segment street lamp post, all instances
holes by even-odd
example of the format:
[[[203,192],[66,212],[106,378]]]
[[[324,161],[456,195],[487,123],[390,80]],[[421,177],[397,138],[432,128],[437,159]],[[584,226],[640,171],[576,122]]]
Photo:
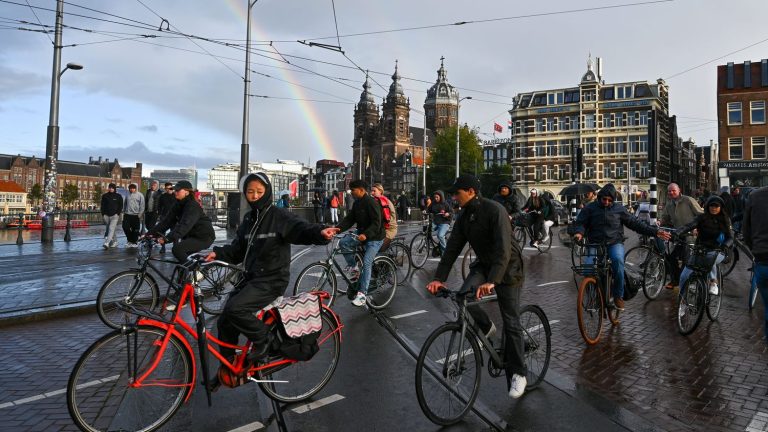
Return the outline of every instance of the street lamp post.
[[[45,170],[43,211],[41,211],[42,221],[41,243],[53,243],[54,216],[57,194],[56,163],[58,159],[59,128],[58,124],[60,87],[61,76],[67,69],[80,70],[84,67],[75,63],[68,63],[65,68],[61,70],[62,29],[63,25],[63,0],[58,0],[56,13],[54,47],[52,73],[51,96],[50,107],[49,124],[47,128]]]
[[[458,178],[460,174],[460,132],[459,113],[461,101],[466,100],[471,100],[472,98],[471,96],[467,96],[459,99],[457,103],[457,108],[456,119],[457,123],[456,142],[456,177]]]
[[[250,90],[250,59],[251,37],[251,10],[258,0],[246,0],[247,4],[247,24],[246,41],[245,60],[244,83],[243,119],[242,130],[242,139],[239,175],[241,179],[248,174],[249,164],[249,112]],[[249,206],[248,205],[245,196],[241,194],[240,199],[240,209],[239,216],[241,220]]]

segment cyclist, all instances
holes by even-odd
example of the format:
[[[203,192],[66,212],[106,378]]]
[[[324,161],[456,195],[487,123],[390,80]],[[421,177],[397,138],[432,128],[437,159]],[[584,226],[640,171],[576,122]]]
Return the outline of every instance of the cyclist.
[[[519,212],[519,207],[514,193],[513,192],[514,188],[510,182],[504,181],[498,185],[497,193],[493,196],[493,200],[500,203],[511,217]]]
[[[282,295],[288,285],[290,276],[290,244],[325,244],[333,237],[332,228],[325,228],[322,224],[309,223],[287,209],[275,207],[272,203],[272,185],[266,173],[258,172],[241,178],[240,188],[250,207],[250,211],[246,213],[231,244],[214,248],[206,257],[207,262],[216,259],[237,264],[242,263],[245,271],[243,281],[230,296],[218,321],[219,340],[236,345],[241,332],[253,343],[254,348],[248,361],[257,362],[265,358],[269,350],[268,330],[262,321],[256,317],[256,313]],[[222,347],[219,352],[229,359],[234,356],[234,349]]]
[[[441,256],[446,247],[446,234],[450,226],[452,215],[452,208],[446,201],[443,191],[439,190],[433,194],[431,203],[427,211],[432,215],[433,227],[433,231],[437,234],[439,245],[439,253]]]
[[[382,246],[380,250],[386,250],[390,243],[394,239],[398,232],[397,215],[394,204],[384,194],[384,187],[379,183],[374,183],[374,184],[371,190],[371,195],[380,202],[381,205],[387,205],[390,213],[390,219],[387,226],[386,221],[383,221],[385,228],[385,237]]]
[[[704,212],[696,200],[691,197],[681,194],[679,186],[675,183],[670,183],[668,187],[668,201],[664,207],[661,222],[662,226],[672,227],[678,229],[694,221],[696,217]],[[671,268],[671,282],[666,287],[671,288],[679,284],[679,280],[681,269],[678,261],[684,258],[686,251],[685,245],[677,244],[668,257],[668,262]],[[664,250],[663,244],[657,240],[657,248],[660,252]]]
[[[698,233],[695,243],[711,250],[707,255],[716,257],[709,275],[709,293],[715,295],[719,295],[719,288],[717,284],[717,264],[724,260],[725,256],[721,250],[722,246],[729,247],[734,243],[729,218],[725,210],[725,204],[722,198],[713,194],[705,203],[705,212],[697,217],[694,221],[675,231],[679,235],[683,235],[695,229]],[[693,272],[690,268],[686,267],[681,272],[679,283],[681,288]]]
[[[530,245],[535,248],[539,241],[540,240],[546,242],[548,239],[548,230],[546,227],[545,222],[551,218],[554,212],[552,208],[552,205],[546,197],[539,197],[537,188],[532,188],[530,191],[530,195],[523,209],[525,211],[532,215],[532,222],[534,226],[534,230],[535,238],[531,239]]]
[[[755,190],[749,195],[744,209],[743,232],[745,244],[749,247],[754,257],[753,271],[754,271],[755,282],[760,292],[764,304],[765,336],[768,343],[768,220],[765,219],[768,214],[768,187],[763,187]]]
[[[173,187],[173,183],[167,182],[164,185],[165,193],[159,197],[158,206],[158,220],[162,220],[170,211],[173,207],[176,201],[174,192]],[[161,247],[160,253],[166,253],[165,243]]]
[[[179,262],[184,262],[190,254],[209,248],[215,239],[215,235],[211,221],[194,198],[192,185],[189,181],[181,180],[173,188],[176,201],[174,205],[168,212],[150,231],[150,235],[161,236],[157,239],[159,244],[174,243],[172,253]],[[163,237],[162,235],[170,229],[170,233]]]
[[[336,228],[332,228],[333,234],[350,229],[353,225],[357,226],[357,237],[348,236],[342,239],[339,245],[342,249],[347,265],[347,271],[351,277],[356,277],[359,273],[359,286],[356,297],[352,300],[352,304],[359,307],[365,304],[371,273],[372,263],[382,244],[385,237],[381,206],[378,201],[367,193],[368,185],[364,180],[357,179],[350,183],[350,188],[355,199],[352,209],[339,224]],[[365,246],[362,271],[357,269],[354,256],[357,246],[362,242]]]
[[[580,241],[585,235],[591,243],[606,243],[613,273],[613,284],[611,290],[616,308],[620,311],[624,311],[624,244],[623,225],[636,232],[651,236],[655,236],[667,240],[671,237],[670,233],[651,226],[631,215],[621,203],[616,201],[616,190],[613,184],[608,183],[597,193],[597,200],[586,206],[579,214],[574,224],[569,228],[569,232],[573,233],[576,241]]]
[[[449,190],[454,196],[461,208],[452,234],[432,280],[426,287],[433,295],[442,289],[454,262],[468,241],[475,252],[477,259],[470,267],[470,271],[460,291],[476,290],[476,298],[480,299],[495,290],[498,295],[498,302],[501,313],[505,342],[505,369],[510,398],[519,398],[526,388],[526,367],[524,361],[524,347],[519,314],[519,300],[524,278],[522,254],[518,244],[512,240],[512,229],[506,210],[499,203],[479,196],[480,182],[475,176],[464,174],[457,178]],[[482,331],[489,337],[495,332],[495,326],[486,313],[474,305],[468,310]]]

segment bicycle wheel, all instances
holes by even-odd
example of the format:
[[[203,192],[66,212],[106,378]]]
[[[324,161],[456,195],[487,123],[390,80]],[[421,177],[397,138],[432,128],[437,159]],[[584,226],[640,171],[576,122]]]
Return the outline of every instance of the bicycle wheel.
[[[340,357],[341,337],[339,323],[329,310],[323,309],[321,315],[323,325],[318,340],[319,350],[309,361],[301,361],[280,366],[275,369],[258,371],[256,373],[257,379],[265,380],[288,381],[285,383],[258,383],[261,388],[267,396],[279,402],[288,403],[303,401],[317,394],[330,380],[337,366]]]
[[[571,261],[573,266],[579,266],[583,264],[582,259],[584,252],[584,246],[572,240],[571,249]]]
[[[468,276],[470,269],[470,265],[476,260],[476,256],[471,246],[467,248],[467,249],[462,260],[462,277],[464,280]]]
[[[217,315],[221,314],[229,296],[243,277],[242,272],[227,266],[216,264],[212,264],[202,268],[203,279],[198,282],[204,297],[201,306],[203,310],[212,315]]]
[[[414,236],[410,244],[410,255],[412,260],[412,264],[415,269],[419,269],[423,267],[429,257],[431,252],[430,247],[430,243],[424,233],[419,233]]]
[[[346,294],[348,289],[348,284],[340,284],[336,283],[336,292],[339,294]],[[362,255],[356,252],[354,256],[357,269],[362,270]],[[331,272],[336,276],[335,270]],[[346,261],[343,261],[344,265],[346,265]],[[339,279],[335,278],[336,282]],[[353,282],[357,281],[356,278]]]
[[[415,381],[417,398],[423,413],[434,423],[441,425],[449,425],[459,422],[470,410],[478,394],[482,372],[482,359],[478,342],[469,332],[465,332],[460,353],[461,328],[458,323],[448,323],[436,329],[427,339],[421,349],[417,360]]]
[[[540,253],[544,253],[548,252],[551,248],[552,243],[553,235],[551,228],[549,228],[548,231],[548,240],[545,242],[541,241],[537,244],[537,248]]]
[[[684,287],[681,287],[677,321],[679,334],[688,335],[694,331],[700,322],[703,315],[705,290],[704,281],[697,276],[692,276],[686,282]]]
[[[97,313],[103,323],[112,328],[119,329],[122,325],[135,322],[137,317],[136,315],[119,307],[120,303],[147,310],[153,310],[159,303],[159,288],[157,283],[151,275],[138,269],[130,269],[116,274],[108,279],[100,289],[96,299]]]
[[[624,258],[625,264],[624,266],[626,274],[633,279],[638,280],[643,277],[643,272],[646,266],[650,254],[652,253],[648,247],[644,246],[638,246],[631,248],[625,253]]]
[[[546,316],[541,308],[535,305],[526,305],[521,309],[520,316],[520,321],[523,331],[523,336],[525,352],[525,361],[527,369],[527,383],[526,390],[536,388],[543,380],[547,372],[551,354],[551,330],[549,322]]]
[[[398,276],[396,266],[392,260],[384,256],[379,256],[374,259],[371,270],[371,277],[366,298],[366,302],[369,307],[378,310],[385,308],[393,299],[397,288],[397,278]]]
[[[514,240],[517,241],[521,248],[522,249],[524,249],[526,245],[526,233],[525,228],[521,227],[515,227],[513,234]]]
[[[390,258],[395,264],[397,271],[397,277],[398,285],[403,285],[409,277],[411,269],[411,262],[409,248],[401,243],[392,243],[386,251],[384,255]]]
[[[666,281],[666,265],[662,256],[651,252],[649,252],[647,261],[643,270],[642,281],[643,293],[649,300],[653,300],[658,297]]]
[[[718,268],[718,277],[717,281],[718,285],[718,294],[716,295],[708,292],[706,296],[706,313],[708,317],[711,321],[716,321],[718,318],[722,303],[722,299],[724,295],[723,277]]]
[[[720,263],[718,265],[722,278],[726,277],[732,272],[735,267],[736,263],[738,259],[738,252],[735,247],[726,247],[723,251],[725,255],[724,260]]]
[[[586,343],[590,345],[594,345],[599,341],[602,329],[604,302],[601,290],[598,285],[597,280],[593,277],[586,277],[580,282],[577,300],[578,304],[577,311],[578,323],[580,332]]]
[[[309,265],[302,270],[296,280],[293,292],[294,296],[305,292],[320,291],[327,292],[329,295],[325,303],[326,306],[330,307],[335,299],[336,295],[337,283],[335,274],[327,264],[318,262]]]
[[[164,330],[148,326],[141,326],[126,334],[116,331],[110,332],[92,344],[79,359],[70,375],[67,387],[67,404],[71,418],[84,431],[128,430],[135,431],[154,431],[170,419],[183,403],[195,384],[193,377],[194,367],[191,354],[177,336],[171,337],[161,358],[154,369],[139,387],[132,386],[133,382],[147,372],[155,360],[166,334]]]

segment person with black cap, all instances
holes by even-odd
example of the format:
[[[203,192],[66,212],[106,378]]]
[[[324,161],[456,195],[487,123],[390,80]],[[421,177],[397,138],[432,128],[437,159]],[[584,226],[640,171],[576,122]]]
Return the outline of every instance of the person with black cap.
[[[638,233],[650,236],[655,236],[668,241],[671,237],[670,233],[647,224],[629,213],[623,205],[616,200],[616,190],[613,184],[608,183],[597,193],[597,200],[584,207],[577,217],[575,223],[569,227],[569,233],[573,234],[576,241],[580,241],[585,235],[591,244],[605,244],[610,258],[613,274],[613,285],[611,289],[615,306],[620,311],[624,311],[624,226]],[[587,255],[593,255],[596,253],[592,252]]]
[[[195,200],[193,193],[194,189],[189,181],[183,180],[176,183],[173,188],[175,196],[175,204],[168,212],[150,231],[150,235],[159,236],[158,241],[162,246],[166,243],[173,243],[172,252],[175,258],[180,262],[185,262],[190,254],[206,249],[214,242],[215,236],[211,220]],[[169,234],[163,234],[170,229]]]
[[[235,264],[242,263],[245,270],[245,278],[230,296],[218,321],[219,340],[236,345],[241,332],[251,341],[254,347],[248,359],[254,363],[262,360],[267,356],[269,345],[268,330],[262,321],[257,318],[255,313],[271,303],[285,292],[290,278],[291,244],[326,244],[333,236],[333,229],[306,221],[287,209],[274,206],[272,185],[266,173],[258,172],[241,178],[240,188],[251,208],[244,217],[231,244],[214,248],[205,258],[209,261],[216,259]],[[222,347],[220,353],[230,359],[234,354],[234,350]]]
[[[519,313],[519,298],[524,279],[522,252],[518,243],[512,240],[512,229],[506,209],[500,203],[479,196],[480,182],[476,177],[465,173],[457,178],[449,190],[461,208],[445,250],[432,280],[426,287],[433,295],[445,287],[444,282],[447,278],[455,261],[468,241],[476,255],[476,260],[470,267],[470,271],[461,288],[461,292],[475,291],[476,298],[480,299],[495,290],[498,296],[498,303],[501,313],[505,342],[505,369],[510,398],[519,398],[526,388],[526,366],[524,360],[524,346]],[[476,305],[472,305],[468,310],[482,331],[489,337],[495,332],[495,326],[486,313]]]
[[[104,249],[117,246],[116,231],[117,225],[123,210],[123,199],[121,195],[116,192],[116,184],[110,183],[108,186],[108,192],[102,195],[101,202],[101,213],[104,221],[107,228],[103,245]]]

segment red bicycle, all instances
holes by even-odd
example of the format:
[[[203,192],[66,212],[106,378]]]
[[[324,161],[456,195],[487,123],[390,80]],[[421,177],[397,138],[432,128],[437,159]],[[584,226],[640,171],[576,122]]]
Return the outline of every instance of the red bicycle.
[[[67,401],[69,412],[76,425],[86,431],[128,430],[135,431],[152,431],[158,429],[172,417],[184,402],[189,400],[197,380],[197,367],[192,347],[183,332],[197,340],[201,373],[210,407],[212,387],[209,375],[208,352],[218,359],[231,376],[257,382],[266,395],[275,401],[288,403],[305,400],[316,394],[330,381],[340,358],[341,330],[343,326],[338,316],[324,302],[325,292],[311,293],[318,296],[322,326],[317,339],[318,351],[306,362],[284,357],[278,350],[278,342],[286,339],[285,330],[275,307],[261,312],[259,316],[270,329],[274,343],[268,359],[264,363],[252,364],[246,360],[252,344],[230,345],[207,333],[204,310],[199,306],[203,300],[203,294],[194,277],[195,271],[209,265],[230,265],[220,261],[205,262],[199,254],[182,265],[185,281],[178,305],[170,318],[129,305],[121,305],[137,316],[137,321],[105,335],[91,345],[78,360],[69,378],[67,389]],[[237,353],[233,361],[223,357],[213,345],[235,349]],[[195,330],[182,319],[181,313],[187,304],[196,324]]]

